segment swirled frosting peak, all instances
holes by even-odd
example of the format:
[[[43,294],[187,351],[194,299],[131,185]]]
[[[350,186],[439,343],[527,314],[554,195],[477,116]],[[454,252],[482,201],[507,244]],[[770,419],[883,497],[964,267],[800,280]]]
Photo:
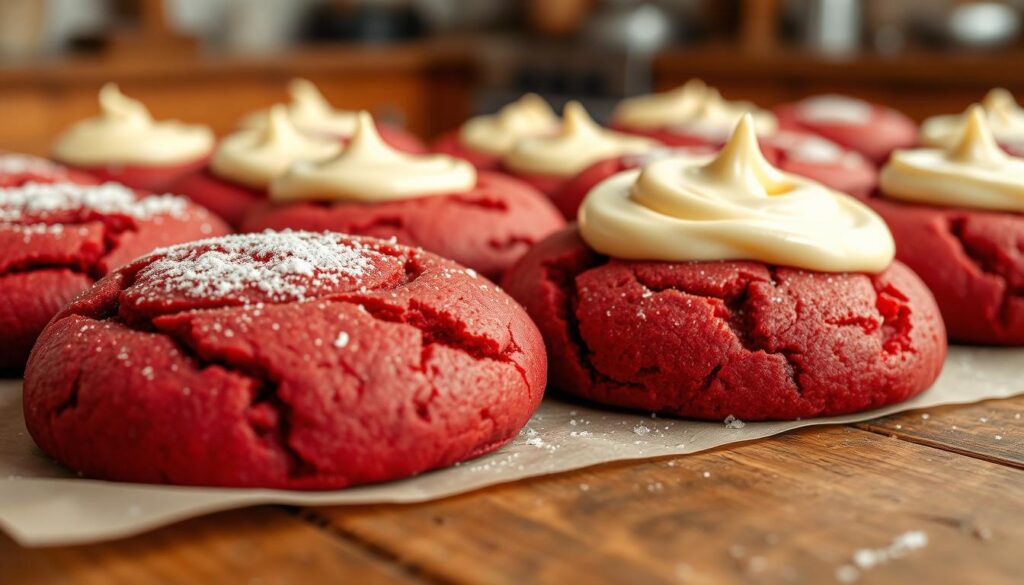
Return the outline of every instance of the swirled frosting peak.
[[[782,172],[768,163],[760,152],[751,115],[745,113],[725,147],[716,155],[684,155],[654,162],[643,168],[614,175],[594,188],[585,199],[578,216],[581,236],[596,251],[617,258],[634,260],[687,261],[750,260],[823,272],[879,272],[893,261],[896,246],[883,220],[861,202],[806,178]]]
[[[537,95],[530,93],[505,106],[495,114],[474,117],[465,123],[460,131],[460,140],[467,146],[476,150],[491,154],[500,155],[507,153],[519,139],[556,133],[558,127],[558,117],[544,99]]]
[[[997,141],[1011,144],[1024,143],[1024,109],[1019,106],[1010,92],[1002,88],[994,88],[981,101],[981,107],[989,125],[992,133]],[[960,137],[970,112],[970,108],[961,114],[935,116],[924,121],[921,128],[921,141],[926,147],[948,147],[955,143]]]
[[[466,161],[441,154],[413,155],[396,151],[382,140],[369,113],[360,111],[357,118],[357,125],[351,141],[338,155],[321,163],[297,162],[284,175],[271,182],[270,197],[274,202],[308,201],[344,201],[381,202],[433,195],[466,192],[475,187],[477,178],[475,168]]]
[[[267,120],[262,129],[243,129],[223,139],[213,157],[210,166],[213,173],[230,181],[255,188],[265,188],[275,178],[285,173],[295,161],[323,161],[335,155],[342,149],[337,140],[303,134],[294,127],[284,106],[278,104],[269,110]]]
[[[708,86],[700,79],[693,79],[678,88],[666,92],[639,96],[623,100],[616,109],[613,118],[616,123],[626,127],[644,129],[675,128],[717,139],[727,137],[743,113],[752,113],[758,134],[768,134],[777,130],[777,121],[774,114],[745,101],[730,101],[723,98],[718,90]]]
[[[924,204],[985,209],[1014,212],[1024,212],[1024,159],[1006,154],[997,144],[983,106],[975,104],[968,109],[967,120],[955,142],[947,148],[925,148],[895,151],[879,176],[881,188],[886,197]]]
[[[597,161],[627,154],[637,154],[650,151],[658,146],[657,141],[616,132],[603,128],[594,121],[579,102],[572,101],[565,106],[561,129],[554,135],[525,138],[517,142],[503,160],[504,165],[514,172],[562,177],[570,177]]]
[[[352,135],[357,125],[357,112],[348,110],[335,110],[316,85],[307,79],[295,78],[288,83],[287,90],[290,100],[286,106],[289,117],[294,126],[305,132],[341,137],[348,137]],[[247,116],[239,123],[242,128],[261,128],[267,121],[267,110],[261,110]]]
[[[79,166],[96,166],[132,164],[146,166],[183,164],[195,161],[206,156],[213,147],[214,137],[211,131],[204,126],[186,124],[175,120],[155,121],[143,104],[122,94],[116,84],[108,83],[99,92],[100,116],[78,122],[59,136],[54,147],[54,158],[62,162]]]

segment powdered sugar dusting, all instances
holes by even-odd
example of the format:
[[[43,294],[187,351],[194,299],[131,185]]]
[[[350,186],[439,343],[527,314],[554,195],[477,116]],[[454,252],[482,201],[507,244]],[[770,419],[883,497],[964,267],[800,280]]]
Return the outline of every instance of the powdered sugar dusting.
[[[80,185],[68,183],[45,184],[30,182],[22,186],[0,189],[0,221],[17,222],[27,219],[41,219],[52,213],[83,211],[90,211],[102,214],[126,215],[138,219],[148,219],[158,215],[185,216],[188,209],[188,201],[183,197],[167,194],[138,197],[132,189],[116,183],[106,183],[102,185]]]
[[[158,250],[153,253],[160,257],[139,272],[138,279],[154,282],[161,293],[197,298],[219,298],[234,297],[246,291],[257,290],[274,302],[300,301],[305,299],[311,282],[336,284],[346,277],[360,277],[371,267],[371,259],[367,255],[368,245],[356,240],[344,243],[339,234],[290,231],[274,232],[269,230],[259,234],[240,234],[208,239]]]
[[[42,175],[52,177],[57,177],[66,175],[66,171],[63,167],[52,162],[46,159],[34,156],[21,154],[2,154],[0,157],[0,174],[25,174]]]

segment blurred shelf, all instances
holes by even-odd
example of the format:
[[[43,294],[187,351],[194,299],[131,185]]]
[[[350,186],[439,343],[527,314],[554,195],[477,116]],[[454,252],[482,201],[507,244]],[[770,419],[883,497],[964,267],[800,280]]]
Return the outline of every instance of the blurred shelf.
[[[0,83],[71,82],[100,83],[113,79],[125,79],[162,82],[178,78],[260,75],[293,75],[297,72],[336,73],[415,72],[430,68],[463,67],[470,63],[471,43],[467,40],[426,40],[392,45],[350,45],[344,44],[312,45],[288,50],[281,53],[254,54],[208,53],[192,57],[186,56],[157,60],[124,58],[112,59],[99,56],[77,55],[29,60],[0,60]]]
[[[1002,86],[1016,93],[1024,93],[1024,78],[1019,74],[1024,68],[1024,51],[1012,50],[996,53],[908,53],[891,56],[865,54],[843,58],[832,58],[795,50],[775,49],[753,54],[724,47],[710,46],[703,48],[672,49],[664,52],[655,59],[654,72],[656,86],[663,90],[680,84],[692,77],[700,77],[722,89],[728,97],[750,99],[768,107],[815,93],[836,92],[858,96],[892,105],[919,119],[934,114],[961,110],[972,101],[979,100],[990,87]]]
[[[382,46],[321,45],[305,47],[278,54],[256,55],[207,54],[159,59],[108,58],[72,55],[64,58],[0,62],[0,107],[5,113],[5,124],[0,129],[0,149],[45,154],[55,135],[70,124],[97,112],[96,91],[107,81],[119,82],[127,94],[144,101],[156,117],[171,117],[208,124],[219,134],[229,133],[244,114],[285,99],[284,88],[289,77],[300,76],[314,80],[337,108],[368,109],[378,116],[405,125],[413,132],[429,138],[460,123],[469,115],[476,71],[471,45],[459,39],[422,41]]]

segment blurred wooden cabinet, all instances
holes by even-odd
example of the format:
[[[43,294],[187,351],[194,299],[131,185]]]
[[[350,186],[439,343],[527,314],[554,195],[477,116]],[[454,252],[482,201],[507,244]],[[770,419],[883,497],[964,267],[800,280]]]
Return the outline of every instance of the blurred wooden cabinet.
[[[863,55],[840,59],[832,59],[805,52],[777,49],[751,54],[728,48],[705,48],[668,51],[656,58],[654,69],[655,84],[661,90],[670,89],[696,76],[719,88],[727,98],[750,100],[766,107],[820,93],[839,93],[862,98],[892,106],[919,120],[932,115],[962,111],[971,103],[980,100],[992,87],[1003,87],[1024,98],[1024,53],[1013,51],[998,53],[913,53],[896,56]]]
[[[385,47],[328,46],[298,50],[289,54],[264,57],[203,57],[170,59],[145,63],[113,61],[96,58],[71,58],[52,63],[0,67],[0,112],[4,112],[0,130],[0,149],[46,154],[55,136],[70,124],[98,112],[97,91],[107,81],[119,82],[126,94],[144,101],[157,118],[173,118],[208,124],[220,135],[230,132],[244,114],[286,99],[284,88],[289,79],[298,75],[316,82],[336,108],[369,109],[379,117],[403,124],[415,133],[428,139],[462,122],[470,113],[474,66],[467,56],[472,53],[457,43],[425,42]]]

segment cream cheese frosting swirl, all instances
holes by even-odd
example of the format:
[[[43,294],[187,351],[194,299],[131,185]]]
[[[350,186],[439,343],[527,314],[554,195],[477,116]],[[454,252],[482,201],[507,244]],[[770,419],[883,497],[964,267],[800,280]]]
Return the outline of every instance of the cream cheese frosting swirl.
[[[997,141],[1004,143],[1024,143],[1024,109],[1019,106],[1010,92],[1001,88],[995,88],[990,91],[980,103],[993,135]],[[970,112],[970,108],[961,114],[935,116],[924,120],[921,129],[921,141],[926,147],[948,147],[954,145],[960,138]]]
[[[132,165],[150,166],[183,164],[195,161],[208,155],[213,148],[214,138],[212,131],[205,126],[188,124],[173,120],[155,121],[143,104],[122,94],[116,84],[108,83],[99,91],[100,116],[78,122],[58,137],[53,150],[54,158],[65,163],[78,166]]]
[[[340,153],[341,146],[337,140],[304,134],[298,131],[291,122],[284,106],[278,105],[270,109],[262,129],[244,129],[228,136],[222,140],[210,163],[210,169],[215,175],[236,183],[255,188],[266,188],[274,178],[284,174],[295,161],[323,161]]]
[[[616,132],[603,128],[594,121],[579,102],[572,101],[566,105],[561,129],[558,133],[550,136],[533,137],[520,140],[504,158],[503,163],[506,168],[518,173],[570,177],[597,161],[627,154],[638,154],[652,150],[658,146],[657,141]]]
[[[717,90],[708,86],[700,79],[693,79],[680,87],[666,92],[639,96],[623,100],[616,109],[613,118],[616,124],[626,127],[641,129],[677,128],[685,131],[718,139],[727,137],[743,114],[750,113],[753,117],[758,133],[764,135],[774,132],[778,126],[775,115],[749,102],[725,100]]]
[[[278,203],[300,201],[337,201],[382,202],[442,194],[467,192],[475,187],[477,179],[475,168],[467,161],[444,155],[413,155],[396,151],[382,140],[369,113],[359,112],[355,133],[347,146],[335,157],[320,163],[296,162],[284,175],[271,182],[270,199]]]
[[[305,79],[294,79],[289,82],[287,89],[290,101],[286,106],[289,118],[296,127],[305,132],[323,134],[341,137],[350,137],[356,129],[358,115],[356,111],[334,109],[316,85]],[[243,128],[260,129],[266,124],[268,110],[261,110],[247,116],[238,124]]]
[[[578,217],[581,237],[596,251],[620,259],[680,262],[689,261],[748,260],[825,272],[880,272],[890,265],[896,252],[893,239],[883,220],[861,202],[806,178],[782,172],[769,164],[759,150],[752,117],[744,114],[725,147],[717,155],[681,156],[655,162],[643,168],[616,174],[593,189],[583,202]]]
[[[473,149],[495,155],[502,155],[510,151],[517,141],[526,137],[549,135],[557,132],[559,121],[558,117],[543,98],[531,93],[505,106],[495,114],[474,117],[465,123],[460,131],[460,142]]]
[[[998,145],[987,120],[984,108],[976,104],[969,108],[966,123],[962,128],[956,142],[949,148],[925,148],[895,151],[880,175],[880,186],[886,197],[917,203],[1024,213],[1024,159],[1006,154]]]

